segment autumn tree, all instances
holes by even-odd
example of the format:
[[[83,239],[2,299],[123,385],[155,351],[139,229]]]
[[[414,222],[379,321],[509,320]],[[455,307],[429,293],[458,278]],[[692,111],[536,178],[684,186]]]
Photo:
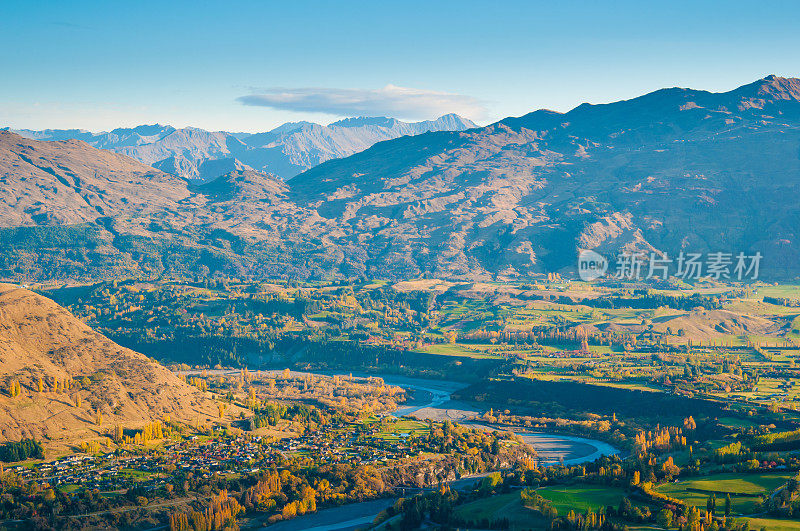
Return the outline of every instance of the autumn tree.
[[[16,380],[11,380],[8,385],[7,391],[10,397],[14,398],[20,395],[22,390],[20,383]]]

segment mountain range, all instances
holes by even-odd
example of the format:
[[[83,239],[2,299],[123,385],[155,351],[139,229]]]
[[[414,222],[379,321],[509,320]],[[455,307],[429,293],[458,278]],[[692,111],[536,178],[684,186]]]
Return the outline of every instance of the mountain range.
[[[218,272],[241,277],[330,278],[339,276],[401,279],[428,276],[463,280],[522,278],[548,272],[574,273],[577,249],[594,249],[605,254],[630,251],[763,253],[762,276],[792,278],[800,274],[800,201],[800,79],[771,76],[728,92],[717,93],[681,88],[664,89],[626,101],[597,105],[583,104],[566,113],[542,110],[466,131],[439,131],[380,142],[352,156],[325,161],[287,181],[247,168],[235,169],[210,182],[194,184],[121,155],[97,149],[80,140],[50,142],[27,139],[10,132],[0,132],[0,277],[21,280],[108,278],[121,275],[212,274]]]
[[[268,132],[250,133],[211,132],[196,128],[176,128],[157,124],[115,129],[109,132],[93,133],[81,129],[55,130],[11,130],[25,137],[38,140],[81,140],[96,148],[110,150],[130,157],[162,171],[189,179],[209,180],[234,170],[257,170],[288,179],[327,160],[345,157],[363,150],[378,142],[406,135],[416,135],[433,131],[460,131],[476,127],[472,121],[450,113],[435,120],[409,123],[386,117],[369,117],[349,118],[332,123],[327,126],[309,122],[286,123]]]

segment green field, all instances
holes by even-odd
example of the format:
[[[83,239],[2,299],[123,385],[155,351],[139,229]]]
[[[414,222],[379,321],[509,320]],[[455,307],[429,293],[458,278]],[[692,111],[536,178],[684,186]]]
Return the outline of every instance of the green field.
[[[440,355],[455,356],[463,356],[475,358],[486,358],[495,359],[501,357],[499,356],[480,351],[477,351],[458,344],[434,344],[423,349],[423,352]]]
[[[797,339],[800,339],[800,315],[797,316],[797,317],[793,319],[791,326],[791,331],[789,335]]]
[[[756,474],[719,474],[706,477],[702,479],[693,480],[677,483],[688,488],[692,488],[709,491],[748,494],[761,494],[773,490],[787,481],[792,476],[789,474],[778,474],[760,473]]]
[[[744,419],[739,419],[732,417],[722,417],[718,419],[718,420],[721,425],[737,428],[746,428],[754,426],[755,424],[754,422]]]
[[[750,529],[757,529],[766,528],[767,531],[796,531],[800,530],[800,522],[796,521],[779,519],[757,518],[748,518],[749,525]]]
[[[783,484],[791,476],[788,474],[718,474],[695,480],[685,481],[660,486],[657,490],[680,499],[692,505],[704,507],[709,495],[685,490],[692,488],[744,494],[756,494],[767,493]],[[545,525],[536,512],[526,508],[521,504],[519,491],[506,494],[501,494],[474,501],[457,508],[456,513],[467,521],[479,522],[485,519],[491,521],[502,518],[509,518],[511,529],[525,529],[536,528],[537,522]],[[540,495],[549,500],[562,517],[572,511],[583,512],[589,509],[596,510],[609,505],[617,507],[625,494],[622,489],[602,486],[577,485],[545,487],[536,490]],[[780,519],[758,518],[748,518],[751,530],[765,527],[768,531],[800,530],[800,522]],[[757,498],[732,496],[734,514],[748,514],[753,512]],[[724,497],[717,497],[717,506],[721,510],[724,505]]]
[[[741,514],[752,513],[756,507],[757,497],[739,497],[734,494],[757,495],[766,494],[779,487],[793,476],[789,473],[758,473],[754,474],[718,474],[704,477],[701,479],[682,481],[675,483],[670,483],[657,487],[657,491],[679,499],[690,505],[705,507],[711,491],[717,493],[717,506],[721,508],[725,493],[732,494],[732,509],[734,513]]]
[[[544,528],[546,522],[537,512],[527,508],[522,505],[519,492],[497,495],[471,502],[457,508],[456,515],[469,521],[479,522],[485,519],[489,521],[502,518],[508,518],[511,529],[531,529]]]
[[[514,493],[502,494],[481,499],[465,504],[457,509],[458,515],[468,520],[480,520],[484,518],[492,519],[493,516],[508,505],[519,501],[520,497],[519,491]]]
[[[413,437],[427,435],[430,431],[427,423],[411,420],[398,420],[382,428],[379,432],[375,434],[375,437],[389,441],[396,441],[406,437]]]
[[[609,505],[618,506],[625,494],[622,489],[612,487],[579,485],[581,486],[557,486],[538,489],[537,493],[551,501],[553,506],[558,510],[559,515],[565,515],[571,510],[578,512],[583,512],[588,509],[596,510]]]
[[[761,378],[757,387],[758,391],[749,392],[713,393],[721,396],[734,395],[742,396],[752,400],[761,401],[770,401],[787,402],[800,401],[800,380],[791,378]],[[780,356],[775,356],[775,362],[780,362]]]
[[[122,468],[119,473],[122,476],[128,477],[134,480],[143,480],[149,477],[152,473],[144,471],[128,468]]]
[[[758,295],[763,297],[766,296],[792,298],[800,298],[800,286],[793,284],[783,284],[775,286],[768,286],[760,287]]]
[[[618,488],[601,486],[577,485],[573,486],[545,487],[537,490],[540,495],[551,501],[553,506],[557,509],[559,515],[567,515],[570,511],[583,512],[589,509],[596,510],[609,505],[618,506],[625,494],[623,490]],[[457,509],[457,514],[461,517],[471,521],[491,520],[501,518],[509,518],[512,528],[521,529],[535,528],[536,521],[539,517],[537,512],[527,508],[521,504],[519,491],[489,497],[465,504]]]

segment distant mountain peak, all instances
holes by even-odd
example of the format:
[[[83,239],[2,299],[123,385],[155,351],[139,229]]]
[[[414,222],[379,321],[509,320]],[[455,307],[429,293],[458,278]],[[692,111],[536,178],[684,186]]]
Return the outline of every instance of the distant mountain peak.
[[[418,129],[431,128],[431,130],[440,130],[446,128],[451,128],[454,130],[459,130],[477,127],[475,123],[455,113],[450,113],[441,116],[434,120],[427,120],[416,122],[406,122],[390,117],[381,116],[379,117],[368,117],[366,116],[346,118],[330,124],[329,127],[353,127],[376,126],[388,128],[404,125],[414,127]]]
[[[368,117],[365,116],[361,117],[350,117],[332,123],[327,127],[361,127],[368,126],[391,127],[398,123],[396,119],[384,116],[380,117]]]
[[[774,75],[770,75],[761,80],[760,85],[760,91],[775,98],[788,100],[790,99],[800,101],[800,79],[796,78],[785,78]]]
[[[250,134],[246,136],[253,136],[261,134],[267,134],[271,133],[276,134],[282,134],[289,133],[313,127],[319,125],[313,122],[303,121],[299,121],[295,122],[288,122],[274,128],[267,133],[260,133]]]
[[[469,129],[478,127],[479,126],[472,121],[455,113],[450,113],[441,116],[433,122],[443,125],[449,125],[455,130],[456,127],[461,127]]]
[[[174,127],[168,125],[154,124],[143,124],[130,128],[116,128],[109,132],[115,134],[137,134],[143,136],[151,136],[168,131],[175,131]]]
[[[462,130],[475,127],[474,123],[452,113],[437,120],[409,123],[386,117],[360,117],[344,119],[327,126],[305,121],[286,123],[267,132],[251,134],[219,131],[213,132],[194,127],[177,128],[168,125],[154,124],[123,128],[96,134],[79,130],[15,131],[24,137],[40,140],[64,140],[73,138],[81,140],[96,148],[111,150],[128,156],[168,173],[189,179],[210,180],[234,170],[252,169],[276,175],[285,180],[328,160],[345,157],[364,150],[378,142],[408,135],[415,135],[431,131]]]

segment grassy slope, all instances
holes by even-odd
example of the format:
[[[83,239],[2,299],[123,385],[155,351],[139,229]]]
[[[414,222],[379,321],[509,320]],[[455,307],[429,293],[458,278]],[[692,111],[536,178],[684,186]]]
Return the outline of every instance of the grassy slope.
[[[581,486],[562,486],[546,487],[536,491],[545,498],[550,500],[560,515],[565,515],[571,510],[578,512],[583,512],[587,509],[595,510],[609,505],[618,506],[625,493],[621,489],[603,486],[579,485]]]
[[[759,474],[718,474],[695,479],[662,485],[657,488],[658,491],[674,497],[694,506],[705,507],[709,494],[704,492],[695,492],[687,490],[691,488],[720,493],[730,492],[732,494],[766,494],[784,483],[790,478],[792,474],[757,473]],[[747,514],[754,511],[757,499],[753,497],[740,497],[732,496],[732,512],[739,514]],[[717,494],[717,506],[722,509],[724,502],[724,498]]]

